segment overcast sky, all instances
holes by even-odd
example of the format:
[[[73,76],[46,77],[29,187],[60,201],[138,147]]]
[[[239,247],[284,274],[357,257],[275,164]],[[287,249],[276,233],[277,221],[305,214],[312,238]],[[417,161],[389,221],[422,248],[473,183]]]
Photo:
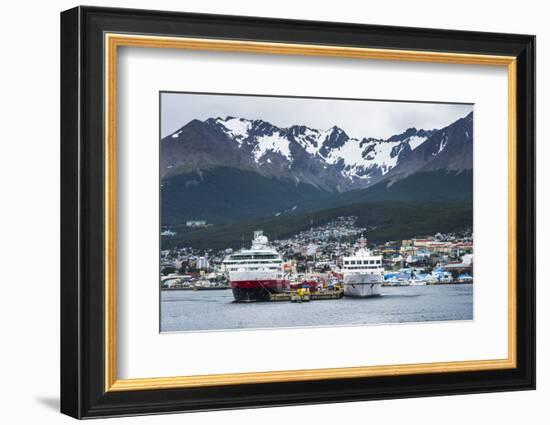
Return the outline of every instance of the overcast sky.
[[[261,119],[280,127],[288,127],[294,125],[304,125],[317,129],[328,129],[335,125],[345,130],[350,137],[360,138],[367,137],[386,138],[412,127],[427,129],[442,128],[467,115],[474,107],[469,104],[449,104],[352,100],[318,99],[200,94],[174,93],[161,93],[161,136],[165,137],[194,119],[204,120],[210,118],[231,116],[249,119]]]

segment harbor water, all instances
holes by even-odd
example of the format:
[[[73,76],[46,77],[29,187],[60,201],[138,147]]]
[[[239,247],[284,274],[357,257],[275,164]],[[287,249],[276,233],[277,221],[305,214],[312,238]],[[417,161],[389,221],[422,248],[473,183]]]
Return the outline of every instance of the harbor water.
[[[161,332],[230,330],[243,329],[276,328],[322,326],[341,326],[434,321],[473,320],[473,284],[452,284],[444,285],[382,287],[382,296],[369,298],[344,298],[336,300],[320,300],[301,303],[277,302],[235,303],[231,290],[177,290],[161,291]]]

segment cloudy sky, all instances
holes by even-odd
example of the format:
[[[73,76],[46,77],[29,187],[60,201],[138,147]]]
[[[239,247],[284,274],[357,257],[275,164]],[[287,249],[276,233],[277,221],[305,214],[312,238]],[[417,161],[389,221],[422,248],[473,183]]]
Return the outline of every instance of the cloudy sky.
[[[204,120],[210,118],[231,116],[250,119],[261,119],[280,127],[288,127],[296,124],[318,129],[327,129],[335,125],[345,130],[350,137],[360,138],[365,137],[387,138],[394,134],[400,133],[410,127],[428,129],[441,128],[468,114],[474,107],[470,104],[454,104],[361,100],[310,99],[298,98],[172,93],[161,93],[161,136],[165,137],[194,119]]]

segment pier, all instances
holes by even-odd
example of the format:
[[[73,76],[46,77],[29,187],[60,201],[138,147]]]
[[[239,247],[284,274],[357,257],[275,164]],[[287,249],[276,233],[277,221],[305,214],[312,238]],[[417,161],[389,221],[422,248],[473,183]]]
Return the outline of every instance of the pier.
[[[316,292],[312,292],[299,289],[297,291],[293,291],[280,293],[271,293],[269,301],[274,302],[307,302],[317,300],[333,300],[342,298],[344,294],[342,289],[332,290],[328,290]]]

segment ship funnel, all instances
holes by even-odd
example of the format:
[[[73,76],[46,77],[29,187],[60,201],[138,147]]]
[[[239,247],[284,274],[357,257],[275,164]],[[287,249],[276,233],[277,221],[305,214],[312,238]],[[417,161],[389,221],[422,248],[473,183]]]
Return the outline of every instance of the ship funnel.
[[[258,239],[259,237],[263,236],[263,230],[257,230],[255,231],[254,232],[254,239]]]
[[[252,244],[252,248],[255,249],[261,249],[267,246],[268,242],[268,238],[267,237],[263,235],[263,231],[262,230],[258,230],[254,232],[254,238]]]

